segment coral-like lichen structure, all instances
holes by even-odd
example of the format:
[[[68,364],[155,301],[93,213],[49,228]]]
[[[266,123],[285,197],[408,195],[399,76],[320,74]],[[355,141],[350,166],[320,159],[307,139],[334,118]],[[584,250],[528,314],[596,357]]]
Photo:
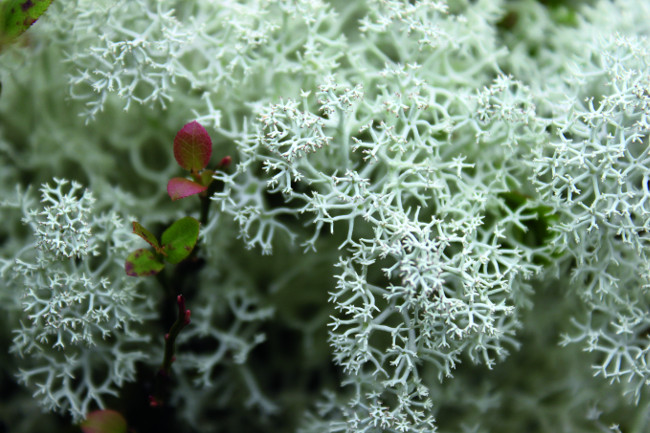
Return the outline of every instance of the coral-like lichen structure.
[[[146,372],[159,369],[169,315],[158,279],[126,276],[123,260],[144,242],[130,232],[133,219],[159,233],[182,216],[200,216],[197,196],[172,202],[164,189],[169,179],[180,174],[172,150],[173,137],[183,125],[196,120],[209,131],[215,155],[233,157],[229,168],[206,167],[214,172],[209,217],[201,226],[192,276],[171,289],[183,294],[193,319],[178,336],[169,392],[170,424],[189,432],[278,431],[310,433],[449,432],[644,432],[650,424],[650,5],[644,0],[509,1],[503,0],[360,0],[356,1],[274,0],[79,0],[53,3],[32,27],[0,54],[0,340],[9,352],[1,361],[0,422],[16,432],[49,431],[83,420],[94,409],[123,410],[130,425],[149,425],[127,410],[136,390],[153,386]]]

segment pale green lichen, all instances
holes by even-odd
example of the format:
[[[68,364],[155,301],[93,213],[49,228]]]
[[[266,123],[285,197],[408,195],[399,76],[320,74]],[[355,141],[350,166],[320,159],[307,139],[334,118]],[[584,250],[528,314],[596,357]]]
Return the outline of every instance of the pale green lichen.
[[[147,227],[164,226],[199,209],[192,197],[171,204],[163,189],[168,179],[179,174],[171,152],[174,133],[191,119],[206,126],[217,154],[233,156],[233,168],[216,171],[210,219],[200,230],[198,248],[206,263],[185,291],[193,322],[179,336],[173,401],[180,417],[199,431],[409,432],[642,431],[648,423],[650,264],[647,254],[650,225],[650,153],[648,149],[650,11],[646,1],[521,2],[495,1],[207,1],[139,0],[55,2],[29,33],[30,39],[2,53],[0,112],[0,213],[0,298],[4,314],[0,322],[13,357],[1,362],[46,408],[80,418],[134,378],[135,362],[156,369],[161,349],[153,305],[165,297],[152,281],[126,278],[122,265],[137,240],[130,232],[130,214]],[[43,188],[40,205],[33,190]]]

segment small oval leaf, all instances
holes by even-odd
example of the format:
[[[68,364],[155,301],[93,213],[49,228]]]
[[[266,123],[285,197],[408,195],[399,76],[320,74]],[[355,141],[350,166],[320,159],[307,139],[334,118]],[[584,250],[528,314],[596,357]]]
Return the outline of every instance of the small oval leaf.
[[[148,249],[139,249],[132,252],[127,258],[125,262],[125,270],[127,275],[132,276],[150,276],[159,273],[164,267],[164,263],[158,260],[158,259],[152,251]]]
[[[133,221],[133,233],[139,236],[152,246],[155,249],[157,253],[164,254],[160,245],[158,241],[154,235],[140,224],[136,221]]]
[[[168,182],[167,189],[168,194],[172,200],[176,200],[200,193],[208,189],[208,187],[199,184],[193,181],[184,178],[174,177]]]
[[[184,217],[174,223],[163,233],[161,238],[163,249],[167,255],[166,260],[173,264],[178,263],[186,258],[191,252],[197,242],[200,224],[195,218],[189,217]]]
[[[194,121],[185,125],[177,134],[174,140],[174,156],[179,165],[189,171],[196,172],[206,167],[210,159],[212,150],[212,143],[209,134],[198,122]]]
[[[80,425],[81,430],[85,433],[127,433],[127,424],[125,419],[119,412],[112,410],[98,410],[89,413],[87,417]]]
[[[52,0],[10,0],[0,3],[0,45],[11,41],[19,36],[29,28],[46,10],[52,2]]]

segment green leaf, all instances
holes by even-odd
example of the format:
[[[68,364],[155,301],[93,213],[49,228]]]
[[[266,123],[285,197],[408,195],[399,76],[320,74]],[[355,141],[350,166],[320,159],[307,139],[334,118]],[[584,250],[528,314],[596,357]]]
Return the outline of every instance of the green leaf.
[[[206,167],[210,159],[212,150],[212,143],[209,134],[198,122],[194,121],[187,124],[179,131],[175,137],[173,146],[174,152],[174,156],[179,165],[189,171],[196,172]]]
[[[80,424],[81,430],[85,433],[127,433],[127,424],[125,419],[120,413],[113,410],[98,410],[89,413],[86,419]]]
[[[26,31],[46,10],[52,2],[52,0],[6,0],[0,4],[0,46],[4,44],[12,41]]]
[[[208,186],[209,187],[213,180],[214,171],[210,170],[203,170],[199,176],[201,185],[202,185],[206,186],[206,190]]]
[[[186,258],[191,252],[197,242],[200,224],[195,218],[189,217],[184,217],[172,224],[162,235],[161,240],[163,248],[167,255],[166,260],[173,264],[178,263]]]
[[[165,255],[165,253],[161,247],[156,237],[139,223],[133,220],[133,233],[139,236],[152,246],[156,251],[157,253]]]
[[[125,261],[125,270],[127,275],[132,276],[149,276],[157,274],[164,268],[164,264],[157,258],[153,251],[146,249],[138,249],[130,254]]]

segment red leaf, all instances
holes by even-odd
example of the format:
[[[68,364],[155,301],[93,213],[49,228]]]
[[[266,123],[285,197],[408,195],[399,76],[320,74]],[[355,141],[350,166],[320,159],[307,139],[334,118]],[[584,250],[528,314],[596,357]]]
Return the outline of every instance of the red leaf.
[[[210,159],[212,150],[212,143],[209,134],[198,122],[194,121],[185,125],[177,134],[174,140],[174,156],[179,165],[189,171],[196,172],[206,167]]]
[[[81,430],[85,433],[127,433],[127,424],[125,419],[120,413],[113,410],[98,410],[88,414],[87,418],[80,424]]]
[[[169,180],[167,187],[167,191],[169,195],[172,200],[176,200],[200,193],[207,190],[207,186],[201,185],[193,181],[183,178],[176,177]]]

